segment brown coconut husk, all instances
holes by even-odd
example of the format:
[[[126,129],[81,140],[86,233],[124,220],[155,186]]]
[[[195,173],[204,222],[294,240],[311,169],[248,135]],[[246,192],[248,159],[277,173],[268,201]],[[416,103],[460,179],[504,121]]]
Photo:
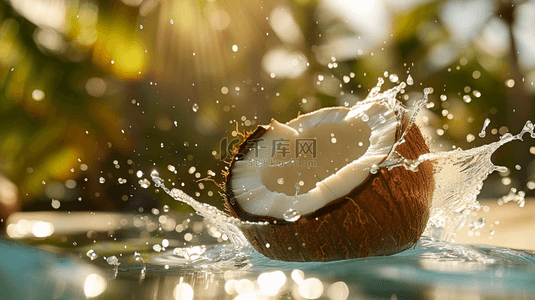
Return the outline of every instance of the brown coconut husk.
[[[252,246],[260,253],[271,259],[290,261],[330,261],[372,256],[381,256],[394,254],[412,247],[417,241],[425,229],[429,216],[429,212],[434,187],[433,168],[430,162],[424,162],[419,165],[417,172],[407,170],[403,167],[396,167],[390,170],[381,167],[376,174],[370,174],[366,180],[345,196],[334,200],[317,211],[303,215],[295,223],[272,217],[253,215],[243,210],[234,197],[231,178],[235,159],[230,162],[228,174],[225,179],[225,206],[231,215],[243,221],[258,222],[270,222],[266,225],[242,224],[240,228]],[[407,159],[417,159],[420,155],[431,152],[418,127],[414,125],[407,129],[409,122],[405,117],[396,135],[396,142],[401,136],[402,132],[408,130],[404,137],[405,142],[397,146],[396,151]],[[268,129],[261,126],[251,133],[237,149],[238,160],[248,152],[247,141],[261,137]]]

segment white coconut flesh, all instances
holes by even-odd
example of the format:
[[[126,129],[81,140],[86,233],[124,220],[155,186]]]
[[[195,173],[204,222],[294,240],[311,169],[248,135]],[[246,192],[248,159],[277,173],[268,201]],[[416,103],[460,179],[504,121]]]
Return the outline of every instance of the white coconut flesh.
[[[394,112],[386,106],[377,103],[358,104],[351,108],[339,107],[322,109],[299,117],[285,124],[273,120],[259,140],[249,142],[247,152],[244,159],[234,162],[231,180],[233,192],[238,203],[243,210],[253,215],[268,216],[281,219],[292,210],[302,215],[314,212],[336,199],[347,195],[366,180],[372,167],[380,164],[389,154],[395,142],[396,132],[400,123]],[[314,138],[316,147],[313,152]]]

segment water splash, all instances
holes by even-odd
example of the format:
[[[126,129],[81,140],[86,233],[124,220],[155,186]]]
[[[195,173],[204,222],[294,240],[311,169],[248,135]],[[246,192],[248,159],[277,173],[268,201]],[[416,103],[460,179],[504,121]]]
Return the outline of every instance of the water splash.
[[[367,97],[359,104],[374,103],[379,103],[387,106],[398,113],[409,117],[409,124],[406,131],[402,133],[400,138],[394,145],[386,160],[377,167],[385,167],[389,169],[397,167],[402,167],[412,171],[417,171],[420,164],[424,162],[430,162],[433,166],[435,185],[430,213],[430,218],[424,235],[436,239],[453,241],[457,230],[470,222],[469,216],[471,212],[479,210],[480,206],[477,197],[483,185],[483,181],[494,171],[504,172],[507,168],[494,165],[491,160],[491,156],[498,148],[507,143],[521,139],[527,133],[535,139],[534,126],[529,120],[518,135],[508,133],[502,136],[499,141],[467,150],[456,149],[452,151],[434,152],[422,155],[416,159],[408,159],[396,152],[396,147],[405,142],[404,137],[410,127],[414,125],[417,116],[420,111],[428,102],[428,96],[432,91],[428,88],[424,89],[423,98],[417,101],[410,107],[405,107],[395,97],[407,86],[404,82],[381,93],[381,88],[384,83],[384,78],[379,78],[377,85],[372,89]],[[179,189],[168,189],[157,171],[152,171],[151,176],[155,186],[161,188],[174,199],[190,205],[200,215],[218,226],[229,238],[238,250],[249,245],[247,240],[239,229],[241,224],[265,225],[265,223],[244,222],[232,217],[212,206],[200,203]],[[487,118],[482,133],[490,122]],[[370,171],[378,169],[374,167]]]
[[[527,121],[522,131],[516,135],[507,133],[495,142],[468,150],[456,149],[451,151],[435,152],[422,155],[416,159],[406,159],[394,150],[391,156],[380,165],[389,169],[396,167],[404,167],[408,170],[417,171],[419,164],[429,161],[433,166],[435,185],[430,213],[430,218],[424,235],[443,240],[454,240],[457,231],[469,221],[469,216],[472,211],[478,211],[480,207],[477,197],[483,186],[483,182],[493,171],[504,172],[508,170],[504,167],[497,166],[492,163],[491,156],[498,148],[507,143],[521,139],[527,133],[535,139],[534,126],[531,121]]]
[[[452,151],[434,152],[422,155],[416,159],[408,159],[396,152],[396,147],[405,142],[405,135],[414,123],[419,112],[428,102],[429,88],[425,88],[423,98],[417,101],[411,107],[405,108],[396,98],[397,94],[407,85],[403,83],[380,94],[380,89],[384,81],[380,78],[376,87],[373,88],[364,102],[378,102],[389,105],[392,110],[410,116],[409,124],[399,140],[395,143],[388,157],[379,167],[385,167],[390,170],[396,167],[403,167],[411,171],[417,171],[420,163],[429,162],[433,165],[433,170],[435,185],[430,213],[430,218],[424,235],[439,239],[453,241],[458,230],[469,221],[469,216],[472,211],[478,211],[480,207],[477,197],[483,185],[483,181],[494,171],[505,172],[507,168],[494,165],[491,160],[491,156],[498,148],[507,143],[517,140],[521,140],[527,132],[535,139],[534,126],[531,121],[527,121],[521,132],[516,135],[507,133],[501,137],[499,141],[468,150],[457,149]],[[482,133],[491,121],[486,118]],[[514,196],[509,195],[508,199]]]
[[[108,264],[114,266],[118,266],[121,264],[118,262],[118,258],[114,255],[113,256],[106,258],[105,259]]]
[[[115,255],[108,257],[109,258],[104,257],[109,266],[110,264],[113,268],[113,272],[114,276],[115,279],[117,276],[119,271],[118,268],[120,264],[117,257]]]
[[[234,218],[214,207],[204,203],[200,203],[179,189],[175,188],[171,189],[167,188],[164,181],[159,175],[158,171],[152,171],[150,175],[156,187],[160,188],[174,199],[182,202],[190,206],[201,216],[211,222],[218,227],[228,236],[230,241],[239,249],[249,245],[248,241],[238,227],[238,225],[244,222]]]
[[[525,203],[525,192],[523,191],[519,191],[515,188],[511,188],[509,193],[498,200],[498,204],[501,205],[505,204],[509,202],[513,202],[517,203],[519,207],[524,207]]]
[[[145,262],[140,253],[136,252],[134,252],[134,261],[139,262],[139,263],[141,267],[140,276],[140,280],[142,280],[145,278],[146,274],[147,267],[146,266]]]
[[[509,133],[502,136],[499,141],[468,150],[457,149],[452,151],[433,153],[417,160],[422,161],[429,161],[434,165],[435,187],[429,222],[424,235],[431,236],[439,239],[450,240],[454,239],[457,230],[467,223],[470,212],[479,210],[480,206],[477,197],[483,185],[483,181],[494,171],[505,172],[507,168],[494,165],[491,160],[492,155],[500,146],[515,140],[521,140],[526,133],[535,138],[533,122],[528,121],[521,132],[515,136]]]

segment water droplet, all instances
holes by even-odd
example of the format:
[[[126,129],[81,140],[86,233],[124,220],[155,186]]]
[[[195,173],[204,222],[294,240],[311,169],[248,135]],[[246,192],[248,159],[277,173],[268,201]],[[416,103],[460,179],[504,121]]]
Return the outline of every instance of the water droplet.
[[[98,254],[92,249],[91,249],[86,253],[87,257],[88,257],[92,260],[94,260],[98,258]]]
[[[471,102],[471,97],[468,95],[464,95],[463,98],[464,102],[469,103]]]
[[[174,24],[174,20],[171,19],[170,22],[170,24]]]
[[[270,248],[270,244],[268,243],[267,242],[265,246],[267,247],[265,248]]]
[[[153,250],[157,252],[161,252],[163,248],[162,247],[160,244],[157,244],[153,245]]]
[[[300,212],[296,210],[290,209],[284,213],[283,216],[284,220],[288,222],[294,222],[298,220],[301,216]]]
[[[337,140],[334,136],[333,138],[332,136],[331,141],[333,144],[337,142]]]
[[[510,88],[514,87],[515,83],[515,80],[513,79],[509,79],[505,81],[505,85]]]
[[[32,97],[34,100],[39,102],[40,101],[44,99],[45,95],[45,93],[41,90],[37,89],[32,92]]]
[[[100,177],[99,180],[99,181],[101,184],[105,183],[105,178],[104,177]]]
[[[490,119],[488,118],[486,118],[484,122],[483,127],[480,133],[479,132],[479,136],[480,138],[484,138],[486,135],[486,129],[487,127],[490,123]]]
[[[361,117],[364,122],[370,121],[369,120],[369,116],[367,114],[363,114],[362,117]]]
[[[118,259],[114,254],[113,256],[106,258],[106,262],[110,265],[117,266],[121,264],[118,261]]]
[[[199,108],[198,104],[194,103],[192,107],[192,110],[195,112],[197,112]]]
[[[414,81],[411,75],[408,75],[406,82],[408,85],[413,85],[414,83]]]
[[[169,212],[170,209],[168,205],[164,205],[163,207],[163,211],[165,212]]]
[[[381,114],[379,116],[379,120],[381,124],[384,124],[386,122],[386,118]]]
[[[379,169],[379,166],[377,164],[373,164],[370,168],[370,173],[375,174],[376,174]]]
[[[395,74],[392,74],[389,76],[389,80],[394,83],[399,81],[399,77]]]
[[[279,185],[283,185],[284,183],[284,178],[280,177],[282,178],[278,178],[277,181],[277,182]]]
[[[143,179],[138,181],[138,182],[141,187],[146,189],[146,188],[150,187],[151,184],[150,183],[146,178]]]
[[[61,205],[61,202],[59,200],[53,199],[52,198],[51,205],[53,209],[59,209]]]
[[[141,257],[140,253],[136,252],[134,254],[134,260],[138,262],[140,262],[141,270],[141,272],[143,275],[146,271],[146,267],[144,259]]]
[[[139,28],[142,29],[143,29],[143,25],[139,25]]]

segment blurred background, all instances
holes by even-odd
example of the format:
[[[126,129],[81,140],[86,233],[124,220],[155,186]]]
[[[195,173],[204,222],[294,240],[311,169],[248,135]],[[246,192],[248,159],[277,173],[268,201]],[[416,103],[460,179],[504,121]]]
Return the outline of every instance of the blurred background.
[[[145,213],[166,209],[188,211],[188,207],[177,203],[153,186],[149,174],[155,169],[201,201],[220,207],[223,202],[216,184],[198,179],[209,177],[221,183],[227,146],[235,142],[239,132],[267,123],[273,118],[285,123],[297,115],[328,106],[351,105],[363,99],[381,76],[386,77],[385,89],[412,76],[414,83],[399,98],[407,104],[421,98],[424,87],[432,87],[430,102],[420,118],[434,150],[466,149],[494,141],[507,132],[518,134],[527,120],[535,120],[535,1],[489,0],[410,1],[322,0],[243,1],[237,0],[0,0],[0,226],[4,227],[7,216],[17,211],[107,211]],[[509,172],[491,175],[482,192],[482,197],[497,198],[507,194],[512,186],[532,197],[535,187],[535,142],[527,136],[524,141],[506,144],[493,157],[495,164],[507,166]],[[490,121],[483,138],[479,135],[487,117]]]

